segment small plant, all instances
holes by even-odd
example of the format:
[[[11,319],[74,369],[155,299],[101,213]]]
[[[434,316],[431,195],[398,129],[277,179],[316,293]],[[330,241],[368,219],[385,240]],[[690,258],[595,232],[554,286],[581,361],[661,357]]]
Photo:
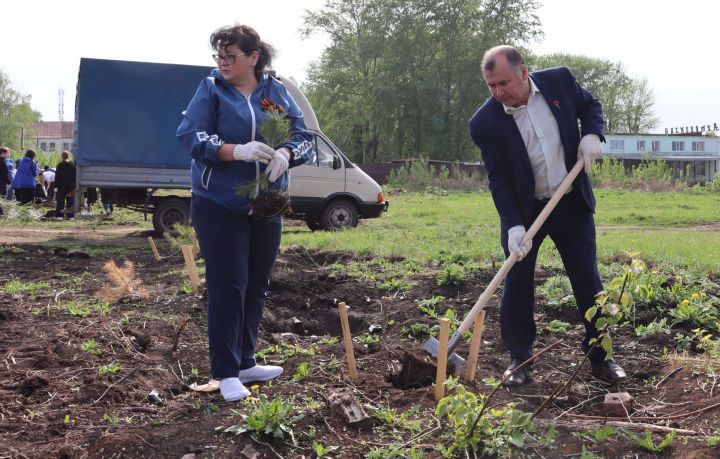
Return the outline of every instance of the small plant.
[[[711,435],[706,436],[704,442],[707,447],[711,448],[715,448],[719,446],[720,446],[720,431],[715,431],[715,433]]]
[[[340,448],[337,446],[331,446],[325,447],[321,442],[317,441],[313,441],[313,449],[317,457],[320,458],[328,456],[332,452]]]
[[[566,333],[568,331],[568,327],[570,327],[569,323],[558,320],[552,320],[547,327],[548,331],[552,334]]]
[[[610,438],[616,434],[616,429],[612,426],[604,426],[594,429],[587,433],[573,433],[573,437],[574,436],[586,439],[591,441],[595,444],[598,444]]]
[[[121,366],[115,362],[105,365],[101,366],[98,371],[99,376],[103,376],[117,373],[121,370]]]
[[[94,339],[90,339],[81,343],[81,350],[88,353],[92,355],[98,356],[102,354],[102,352],[97,345]]]
[[[32,282],[24,282],[17,279],[13,278],[5,284],[1,290],[10,295],[13,295],[25,293],[35,293],[39,291],[49,289],[49,285],[46,281]]]
[[[670,335],[671,331],[669,326],[667,324],[667,318],[663,318],[659,321],[655,320],[646,325],[639,325],[635,328],[635,332],[638,337],[650,336],[666,334],[666,335]]]
[[[433,319],[437,319],[437,313],[435,307],[447,298],[443,296],[439,295],[440,296],[433,296],[432,298],[418,301],[418,309],[429,317]]]
[[[422,428],[422,424],[420,420],[416,419],[410,419],[417,414],[419,408],[415,405],[413,408],[400,414],[394,408],[378,408],[373,414],[374,417],[389,425],[407,429],[414,433],[419,432]]]
[[[409,335],[416,338],[425,336],[432,335],[432,328],[429,324],[421,323],[413,323],[407,331]]]
[[[645,436],[641,437],[633,433],[628,431],[628,435],[635,440],[636,444],[642,448],[650,452],[655,453],[660,453],[671,444],[676,436],[677,432],[673,430],[657,445],[653,442],[652,435],[651,431],[645,431]]]
[[[574,304],[574,297],[569,279],[565,276],[558,275],[548,278],[539,288],[539,293],[543,295],[546,298],[548,306],[554,309],[559,310],[567,306],[570,306]]]
[[[89,305],[77,302],[69,302],[66,306],[67,311],[73,316],[81,317],[84,318],[88,317],[92,314],[92,310]]]
[[[282,342],[278,344],[269,346],[256,352],[256,358],[265,360],[268,355],[273,355],[277,354],[281,357],[275,360],[281,363],[285,363],[288,359],[297,355],[311,357],[315,355],[317,350],[316,346],[304,347],[294,344],[290,344]]]
[[[194,242],[193,234],[194,230],[191,225],[185,225],[181,223],[176,223],[173,228],[172,234],[168,231],[163,233],[163,237],[170,245],[171,250],[177,251],[181,251],[183,246],[191,245],[192,246]]]
[[[436,278],[438,285],[459,285],[466,281],[467,275],[465,268],[462,264],[453,263],[445,266],[444,270],[439,274],[438,274]]]
[[[414,283],[404,276],[394,277],[382,282],[379,282],[376,287],[380,290],[385,291],[407,291],[412,290]]]
[[[302,416],[291,416],[294,409],[292,401],[287,401],[279,397],[269,401],[265,395],[261,394],[257,401],[254,412],[249,415],[239,414],[243,417],[244,422],[224,429],[220,427],[223,433],[233,433],[237,435],[247,432],[256,433],[277,440],[283,440],[286,434],[293,438],[291,426]]]
[[[373,447],[365,456],[366,459],[422,459],[425,455],[421,449],[413,448],[408,448],[398,445],[387,445],[389,446],[377,447]]]
[[[380,338],[378,335],[371,333],[368,332],[353,339],[358,343],[365,346],[380,342]]]
[[[293,375],[293,379],[296,381],[303,381],[307,379],[310,375],[310,371],[309,366],[307,362],[303,362],[298,365],[297,372]]]
[[[339,338],[335,336],[324,336],[320,338],[320,343],[326,345],[334,345],[338,343],[339,342]]]

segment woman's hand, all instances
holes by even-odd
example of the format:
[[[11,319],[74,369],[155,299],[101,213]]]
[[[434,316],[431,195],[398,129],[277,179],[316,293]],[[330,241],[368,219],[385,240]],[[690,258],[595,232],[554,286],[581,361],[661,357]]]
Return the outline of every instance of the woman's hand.
[[[269,163],[266,172],[269,172],[269,182],[275,182],[289,167],[289,153],[285,147],[275,150],[274,155],[272,159]]]
[[[242,160],[248,162],[258,161],[267,164],[272,159],[275,152],[271,147],[261,142],[256,141],[252,141],[245,144],[239,144],[235,145],[232,155],[234,160],[238,161]]]

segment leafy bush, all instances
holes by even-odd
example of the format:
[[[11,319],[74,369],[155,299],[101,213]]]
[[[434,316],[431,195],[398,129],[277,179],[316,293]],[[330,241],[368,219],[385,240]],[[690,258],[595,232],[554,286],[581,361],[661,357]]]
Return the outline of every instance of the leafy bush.
[[[449,447],[442,444],[437,447],[443,455],[452,456],[482,449],[482,454],[494,457],[512,457],[515,448],[524,448],[524,434],[534,429],[530,413],[525,413],[516,409],[514,403],[509,403],[503,408],[497,407],[485,409],[486,397],[483,393],[478,395],[466,390],[456,379],[451,378],[445,383],[450,394],[439,401],[436,410],[436,415],[439,419],[448,418],[444,426],[451,429],[442,436],[449,443]]]
[[[487,188],[487,177],[482,170],[462,168],[459,163],[453,164],[448,167],[444,165],[438,168],[429,164],[428,160],[422,158],[418,160],[408,161],[400,167],[390,171],[387,181],[388,187],[403,188],[408,188],[416,190],[429,190],[435,194],[440,190],[459,190],[474,191]]]

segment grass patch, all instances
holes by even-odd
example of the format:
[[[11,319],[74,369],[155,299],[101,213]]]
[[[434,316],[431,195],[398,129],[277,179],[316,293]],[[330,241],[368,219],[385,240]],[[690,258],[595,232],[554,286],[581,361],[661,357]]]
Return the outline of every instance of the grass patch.
[[[356,228],[338,232],[313,232],[295,227],[282,238],[284,246],[298,244],[310,249],[351,251],[359,255],[400,256],[422,263],[454,255],[473,260],[493,260],[500,263],[505,258],[499,243],[499,219],[489,192],[449,192],[445,195],[416,192],[404,192],[390,196],[390,210],[379,219],[365,220]],[[609,259],[622,252],[640,252],[643,259],[720,273],[720,251],[704,250],[708,247],[720,247],[720,232],[687,230],[686,226],[720,221],[720,208],[717,194],[686,192],[651,192],[616,190],[596,190],[598,203],[595,218],[598,229],[598,258]],[[539,264],[547,266],[562,266],[561,261],[551,241],[545,241],[539,255]],[[636,226],[662,229],[608,229],[604,226]]]

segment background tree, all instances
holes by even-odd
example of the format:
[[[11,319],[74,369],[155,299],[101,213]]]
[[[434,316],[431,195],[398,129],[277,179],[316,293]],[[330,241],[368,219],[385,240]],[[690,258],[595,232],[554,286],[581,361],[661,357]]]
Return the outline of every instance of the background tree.
[[[646,79],[633,79],[627,75],[621,63],[579,55],[557,53],[543,56],[528,56],[528,63],[531,70],[539,70],[545,68],[560,66],[567,66],[576,77],[579,83],[596,96],[602,102],[605,121],[606,133],[646,133],[656,126],[658,119],[653,113],[654,97],[652,91],[649,87]]]
[[[0,70],[0,145],[6,146],[12,149],[16,155],[21,147],[22,128],[27,128],[33,123],[40,119],[40,113],[32,109],[30,105],[30,96],[21,94],[13,88],[7,75]],[[26,137],[30,134],[26,131]]]
[[[306,13],[303,32],[306,36],[315,33],[325,33],[331,41],[319,61],[312,66],[304,90],[316,111],[323,129],[354,161],[367,162],[420,156],[452,160],[479,160],[479,152],[472,143],[467,132],[467,121],[474,109],[490,95],[479,71],[483,50],[500,42],[521,45],[541,36],[540,22],[536,14],[539,5],[533,0],[329,0],[319,11]]]

